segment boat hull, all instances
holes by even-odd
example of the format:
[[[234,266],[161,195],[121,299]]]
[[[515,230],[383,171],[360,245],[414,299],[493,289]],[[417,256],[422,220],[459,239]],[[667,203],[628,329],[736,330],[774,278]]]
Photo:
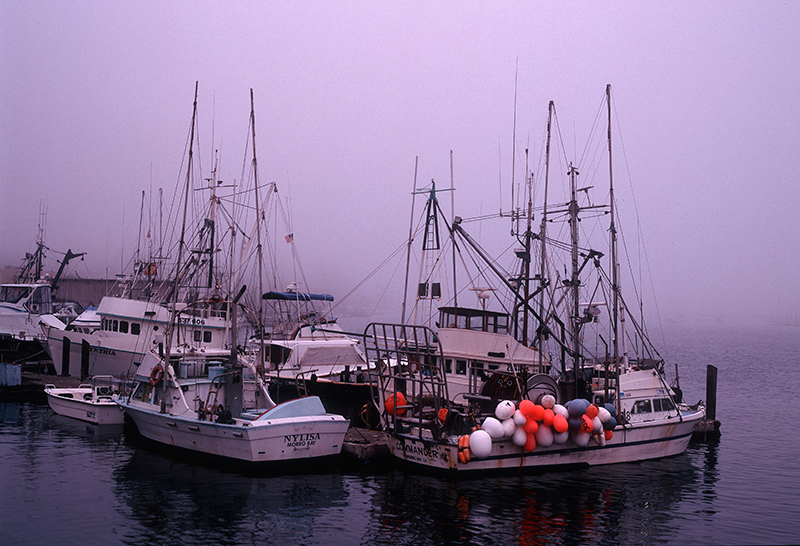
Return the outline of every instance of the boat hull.
[[[309,417],[287,418],[273,420],[246,422],[228,425],[159,413],[146,409],[127,405],[125,410],[144,438],[163,445],[190,451],[196,454],[254,464],[306,461],[313,459],[335,457],[340,454],[349,423],[340,416],[324,415]]]
[[[391,434],[389,444],[391,454],[398,462],[421,469],[434,472],[465,474],[506,474],[524,472],[532,473],[638,461],[673,456],[684,452],[695,429],[704,416],[704,412],[700,411],[685,415],[674,423],[618,427],[613,436],[604,446],[592,441],[585,447],[578,446],[571,439],[562,445],[538,446],[532,451],[526,452],[509,438],[493,441],[490,454],[484,458],[472,458],[466,463],[459,460],[459,446],[432,440],[426,440],[406,434]]]
[[[57,414],[99,425],[107,425],[122,424],[124,420],[124,413],[122,409],[116,402],[110,400],[94,401],[82,400],[83,392],[91,394],[91,389],[46,389],[49,406]],[[69,392],[74,398],[66,398],[60,395]]]
[[[144,350],[129,350],[118,347],[109,347],[99,335],[47,328],[47,341],[55,369],[63,374],[64,360],[64,346],[69,345],[68,372],[72,375],[78,375],[81,369],[83,353],[83,346],[84,340],[89,346],[87,375],[110,375],[116,377],[124,377],[135,371],[134,363],[138,364],[144,358]],[[65,343],[66,339],[70,343]]]

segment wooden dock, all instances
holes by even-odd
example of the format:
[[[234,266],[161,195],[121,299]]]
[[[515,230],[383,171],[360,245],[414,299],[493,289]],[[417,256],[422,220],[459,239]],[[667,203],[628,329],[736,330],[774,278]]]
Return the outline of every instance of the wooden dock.
[[[69,376],[51,375],[22,370],[21,375],[21,383],[18,385],[6,385],[0,386],[0,399],[5,400],[16,400],[25,401],[29,400],[42,401],[46,401],[46,396],[44,392],[45,385],[52,384],[60,388],[73,388],[78,387],[81,383],[80,377]]]
[[[380,431],[364,429],[351,426],[345,437],[342,451],[343,459],[350,464],[369,463],[379,461],[389,456],[389,448],[387,436],[384,432]]]

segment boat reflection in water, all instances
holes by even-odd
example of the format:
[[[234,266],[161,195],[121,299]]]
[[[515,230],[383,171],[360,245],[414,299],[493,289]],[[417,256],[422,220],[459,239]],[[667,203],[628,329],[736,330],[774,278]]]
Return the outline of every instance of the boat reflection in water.
[[[137,524],[137,538],[146,543],[157,543],[162,537],[179,535],[183,544],[231,543],[422,544],[643,544],[643,538],[681,536],[681,521],[699,506],[713,507],[716,477],[716,446],[693,445],[681,456],[603,468],[602,474],[591,469],[512,478],[502,477],[462,480],[408,474],[398,470],[370,472],[281,475],[248,475],[207,465],[191,464],[138,447],[128,462],[114,471],[115,493]]]
[[[336,472],[331,473],[260,476],[228,471],[221,466],[185,462],[139,447],[127,463],[115,470],[114,477],[118,484],[115,491],[119,499],[130,511],[131,516],[140,526],[136,533],[137,543],[156,544],[168,537],[175,537],[180,544],[299,543],[309,537],[345,537],[349,533],[348,524],[353,518],[349,509],[347,478]]]

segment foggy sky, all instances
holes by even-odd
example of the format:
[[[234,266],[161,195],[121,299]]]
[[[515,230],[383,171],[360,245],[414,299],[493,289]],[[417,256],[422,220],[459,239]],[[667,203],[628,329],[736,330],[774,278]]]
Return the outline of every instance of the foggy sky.
[[[450,150],[453,154],[456,214],[467,217],[509,208],[512,171],[524,177],[524,148],[539,155],[549,100],[556,102],[565,153],[577,156],[585,143],[607,83],[612,85],[619,134],[614,159],[620,178],[619,205],[637,213],[641,230],[662,317],[736,317],[748,319],[795,317],[799,306],[800,230],[795,209],[800,198],[796,164],[800,145],[800,5],[792,2],[508,2],[57,2],[0,0],[0,211],[0,266],[17,265],[35,246],[40,206],[47,210],[45,240],[52,259],[68,249],[88,254],[70,273],[95,278],[119,274],[136,248],[142,190],[172,192],[178,182],[196,80],[199,84],[200,165],[207,174],[217,149],[222,180],[239,178],[247,140],[251,87],[255,92],[260,180],[276,182],[290,209],[295,241],[313,289],[342,296],[373,270],[407,236],[415,160],[419,156],[418,183],[450,184]],[[514,141],[515,74],[516,78],[516,158],[511,158]]]

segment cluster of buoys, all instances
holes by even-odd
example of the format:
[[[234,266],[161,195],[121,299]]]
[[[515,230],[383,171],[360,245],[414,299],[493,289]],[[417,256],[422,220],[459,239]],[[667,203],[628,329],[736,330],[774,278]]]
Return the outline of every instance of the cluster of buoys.
[[[547,447],[556,444],[565,444],[570,438],[577,446],[586,447],[592,438],[600,445],[604,446],[613,435],[613,429],[617,426],[615,406],[608,404],[598,406],[583,399],[574,399],[563,405],[557,404],[554,395],[544,395],[539,405],[529,400],[522,400],[518,406],[511,400],[501,401],[496,408],[494,417],[486,417],[480,428],[459,438],[459,460],[463,463],[469,462],[471,456],[477,458],[485,458],[490,454],[493,440],[511,439],[512,443],[527,452],[534,451],[537,446]]]

